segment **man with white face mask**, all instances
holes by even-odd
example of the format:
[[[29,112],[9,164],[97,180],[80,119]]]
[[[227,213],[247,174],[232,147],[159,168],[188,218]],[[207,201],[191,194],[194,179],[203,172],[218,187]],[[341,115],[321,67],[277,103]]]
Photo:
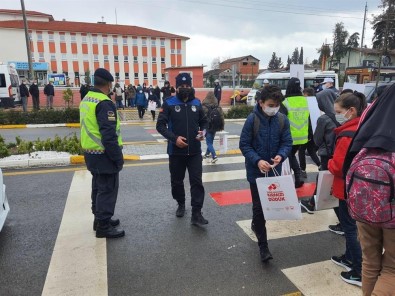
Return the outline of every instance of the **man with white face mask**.
[[[267,174],[271,177],[275,175],[271,167],[275,166],[277,171],[281,173],[281,163],[287,158],[291,151],[292,147],[292,139],[290,131],[290,123],[287,117],[283,114],[278,112],[280,108],[280,104],[283,100],[281,89],[276,86],[269,86],[262,89],[259,95],[258,102],[253,111],[247,118],[241,133],[239,147],[245,158],[247,177],[250,187],[253,205],[253,214],[252,227],[257,237],[260,251],[261,261],[265,262],[273,258],[268,247],[267,236],[265,222],[256,182],[256,178],[263,177]]]

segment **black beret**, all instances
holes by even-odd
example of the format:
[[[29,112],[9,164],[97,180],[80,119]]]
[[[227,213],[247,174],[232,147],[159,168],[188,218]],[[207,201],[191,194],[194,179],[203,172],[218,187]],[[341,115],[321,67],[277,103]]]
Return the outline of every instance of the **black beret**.
[[[106,81],[113,82],[114,80],[114,79],[110,72],[107,70],[103,68],[99,68],[95,70],[94,75],[95,77],[99,77]]]
[[[189,86],[192,86],[192,79],[189,73],[181,73],[176,76],[176,88],[177,88],[182,85],[185,84]]]

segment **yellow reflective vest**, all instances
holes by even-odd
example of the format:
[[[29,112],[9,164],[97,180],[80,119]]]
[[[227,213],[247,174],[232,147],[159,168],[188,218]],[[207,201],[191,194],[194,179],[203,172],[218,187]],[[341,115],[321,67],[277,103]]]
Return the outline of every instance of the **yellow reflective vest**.
[[[290,122],[290,126],[291,134],[293,141],[293,145],[300,145],[304,144],[308,142],[308,135],[309,115],[308,103],[307,99],[303,96],[294,96],[292,97],[288,97],[284,100],[284,104],[288,111],[288,118]]]
[[[84,150],[89,153],[96,154],[104,153],[105,149],[102,143],[102,138],[96,116],[96,108],[98,104],[102,101],[106,100],[110,100],[105,94],[97,92],[89,91],[80,104],[80,117],[81,139],[81,145]],[[117,113],[116,131],[118,138],[118,142],[119,146],[122,146],[122,138],[120,132],[120,121]]]

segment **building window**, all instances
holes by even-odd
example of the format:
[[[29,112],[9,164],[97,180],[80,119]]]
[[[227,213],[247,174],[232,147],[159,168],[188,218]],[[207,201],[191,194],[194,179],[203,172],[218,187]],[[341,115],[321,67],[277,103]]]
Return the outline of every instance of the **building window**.
[[[152,63],[155,64],[156,64],[157,58],[156,57],[152,57]]]
[[[114,45],[118,43],[118,38],[114,36],[113,37],[113,43]]]
[[[48,34],[49,41],[54,41],[54,36],[51,32],[50,34]]]
[[[144,73],[144,79],[148,79],[148,74],[146,73]]]
[[[40,62],[43,61],[44,61],[44,53],[42,52],[39,53],[39,58]]]
[[[97,36],[92,36],[92,42],[93,44],[97,44]]]
[[[87,43],[87,37],[86,36],[82,36],[82,43]]]
[[[147,40],[146,39],[142,39],[142,46],[145,47],[147,46]]]
[[[76,36],[75,35],[71,35],[71,42],[76,42]]]
[[[68,76],[68,72],[67,71],[63,71],[63,75],[64,73],[67,78]]]
[[[181,49],[177,49],[177,54],[181,54]]]
[[[138,62],[138,58],[139,57],[135,56],[134,55],[133,60],[136,64]]]
[[[63,35],[60,35],[60,40],[61,42],[65,42],[65,35],[61,34]]]
[[[136,79],[140,78],[139,77],[138,73],[134,73],[134,78]]]
[[[143,57],[143,63],[147,63],[148,59],[147,57]]]
[[[119,72],[115,72],[115,77],[118,78],[119,78]]]
[[[116,54],[114,57],[114,62],[119,62],[119,58]]]
[[[171,49],[171,54],[175,54],[175,49]]]
[[[33,63],[34,61],[35,63],[35,57],[33,56],[31,58]]]
[[[43,34],[39,33],[37,35],[37,39],[38,41],[42,41],[43,40],[42,35]]]
[[[127,55],[125,55],[124,58],[124,62],[128,62],[129,60]]]
[[[74,72],[74,74],[75,78],[79,78],[79,72]]]
[[[32,35],[33,34],[29,33],[29,38],[30,42],[32,39]]]
[[[138,42],[137,43],[137,38],[133,38],[132,40],[132,44],[133,46],[137,46]]]
[[[162,57],[161,59],[161,63],[165,63],[165,58]]]
[[[162,79],[165,79],[165,75],[166,74],[162,73]]]
[[[125,37],[123,37],[123,44],[126,45],[127,45],[127,38]]]
[[[51,60],[56,60],[56,55],[55,54],[51,54]]]
[[[155,73],[153,73],[153,79],[157,79],[157,74]]]
[[[154,47],[156,46],[156,40],[151,40],[151,46]]]
[[[94,61],[99,61],[98,55],[94,55]]]
[[[108,56],[109,55],[104,55],[104,61],[107,62],[109,61]]]
[[[72,54],[72,59],[74,60],[78,60],[78,58],[77,54]]]
[[[125,79],[129,79],[129,73],[127,72],[125,72]]]
[[[62,60],[67,60],[67,54],[62,54],[61,56]]]
[[[243,66],[248,65],[248,62],[243,62],[242,64]]]
[[[165,40],[161,40],[160,43],[161,47],[165,47]]]
[[[103,44],[108,44],[108,42],[107,37],[103,37]]]

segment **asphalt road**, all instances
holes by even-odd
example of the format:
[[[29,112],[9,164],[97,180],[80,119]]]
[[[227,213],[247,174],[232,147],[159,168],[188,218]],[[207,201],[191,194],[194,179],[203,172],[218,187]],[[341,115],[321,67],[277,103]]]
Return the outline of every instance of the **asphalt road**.
[[[251,218],[251,203],[221,207],[209,196],[210,192],[235,190],[249,188],[246,179],[205,183],[206,197],[203,212],[209,223],[205,228],[190,226],[190,207],[184,218],[175,218],[176,203],[172,199],[170,191],[168,165],[165,160],[152,162],[127,163],[120,176],[120,186],[116,214],[127,234],[123,239],[107,240],[108,295],[282,295],[299,290],[283,273],[281,269],[327,260],[334,254],[339,255],[344,247],[344,239],[327,231],[270,240],[269,245],[274,257],[270,264],[261,264],[257,244],[250,239],[235,222]],[[64,210],[75,167],[50,170],[6,171],[4,177],[11,210],[0,236],[0,295],[41,295]],[[204,167],[204,172],[212,172],[244,169],[244,163],[219,164]],[[309,174],[309,180],[313,181],[316,174]],[[190,199],[187,186],[187,205]],[[87,212],[91,205],[86,204]]]

